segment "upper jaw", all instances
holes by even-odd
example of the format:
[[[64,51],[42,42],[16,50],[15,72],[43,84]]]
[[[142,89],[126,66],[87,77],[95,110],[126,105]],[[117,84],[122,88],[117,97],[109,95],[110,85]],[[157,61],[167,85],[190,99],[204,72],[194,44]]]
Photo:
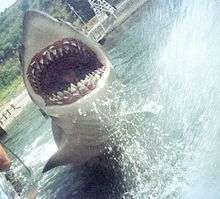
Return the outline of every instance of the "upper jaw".
[[[64,38],[69,38],[73,39],[77,41],[81,41],[90,49],[95,53],[98,59],[102,66],[109,67],[111,66],[107,58],[102,50],[98,44],[90,39],[86,36],[67,23],[61,22],[43,13],[37,11],[31,10],[26,13],[24,19],[23,45],[23,51],[21,55],[23,70],[24,81],[27,88],[31,97],[35,103],[45,110],[47,106],[52,104],[47,104],[47,101],[33,89],[33,81],[31,84],[31,78],[26,74],[30,74],[30,64],[34,65],[38,60],[39,64],[41,60],[34,59],[39,52],[43,54],[42,50],[47,50],[56,42],[65,42],[69,41]],[[98,70],[98,71],[99,74],[102,71]],[[46,52],[45,56],[48,56]]]

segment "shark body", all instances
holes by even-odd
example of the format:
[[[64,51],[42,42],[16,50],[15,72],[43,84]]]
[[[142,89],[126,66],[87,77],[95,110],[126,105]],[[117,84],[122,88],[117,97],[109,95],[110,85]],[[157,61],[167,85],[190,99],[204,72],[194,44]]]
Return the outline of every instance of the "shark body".
[[[114,119],[118,113],[119,104],[114,101],[108,102],[117,92],[120,89],[121,85],[117,79],[110,62],[106,56],[100,45],[66,22],[62,22],[44,13],[33,10],[29,10],[24,17],[23,28],[24,26],[21,55],[21,62],[23,70],[23,77],[25,85],[32,100],[36,104],[48,115],[52,118],[52,128],[55,141],[58,147],[57,153],[52,156],[47,163],[43,171],[43,173],[55,167],[71,163],[75,166],[81,165],[102,154],[105,153],[110,133],[110,129]],[[99,112],[105,112],[105,116],[101,118]]]

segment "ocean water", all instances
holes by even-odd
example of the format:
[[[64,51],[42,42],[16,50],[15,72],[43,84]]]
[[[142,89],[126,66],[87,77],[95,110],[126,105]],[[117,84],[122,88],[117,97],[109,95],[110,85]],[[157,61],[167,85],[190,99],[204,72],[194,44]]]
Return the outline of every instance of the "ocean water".
[[[29,105],[9,129],[10,138],[6,143],[25,163],[32,171],[31,176],[15,158],[13,166],[16,173],[27,184],[33,184],[38,190],[38,198],[43,199],[55,198],[60,199],[134,199],[171,199],[175,198],[188,199],[220,199],[220,57],[220,20],[218,20],[220,13],[220,3],[216,0],[204,0],[186,1],[170,0],[158,1],[150,1],[129,18],[125,23],[109,34],[104,47],[115,69],[119,79],[124,83],[125,87],[121,100],[121,106],[128,111],[138,110],[151,113],[134,119],[130,124],[123,120],[116,124],[115,140],[120,140],[121,154],[113,159],[101,156],[100,163],[91,167],[73,168],[69,166],[57,168],[43,175],[42,168],[48,159],[57,149],[52,137],[50,119],[45,119],[33,104]]]

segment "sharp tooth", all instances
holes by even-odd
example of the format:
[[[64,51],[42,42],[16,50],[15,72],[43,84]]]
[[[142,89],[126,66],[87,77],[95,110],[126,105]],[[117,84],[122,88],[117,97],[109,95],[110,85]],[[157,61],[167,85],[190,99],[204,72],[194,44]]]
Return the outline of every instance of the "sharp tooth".
[[[71,88],[72,87],[76,88],[76,84],[75,86],[72,82],[71,84]]]
[[[31,66],[35,65],[36,62],[34,61],[29,65]]]
[[[97,79],[100,79],[100,75],[96,74],[93,76]]]
[[[63,44],[70,44],[70,42],[66,40],[66,41],[63,42]]]
[[[88,89],[85,85],[84,87],[85,88],[79,91],[82,93],[87,93],[89,91],[89,87]]]
[[[59,100],[63,100],[62,99],[59,95],[55,95],[53,92],[52,97],[57,99]]]
[[[78,82],[77,85],[79,91],[81,91],[85,89],[86,88],[85,85],[80,82]]]
[[[57,96],[58,101],[59,100],[61,100],[63,99],[59,96]]]
[[[70,95],[72,94],[67,91],[62,92],[65,94],[63,95]]]
[[[55,49],[51,49],[50,51],[56,58],[60,58],[59,57],[57,53],[57,50]]]
[[[77,84],[79,90],[81,94],[83,94],[89,91],[89,90],[85,85],[80,82]]]
[[[72,51],[70,52],[77,54],[78,53],[78,49],[74,47],[73,49],[73,46],[70,50]]]
[[[96,77],[93,77],[91,80],[92,83],[95,84],[96,84],[97,81]]]
[[[77,85],[78,88],[84,85],[80,82],[78,82]]]
[[[34,67],[31,72],[32,72],[33,75],[35,75],[35,72]]]
[[[35,66],[36,69],[41,70],[40,66],[37,64]]]
[[[59,101],[55,103],[59,104],[63,104],[63,102]]]
[[[40,72],[42,72],[42,70],[39,64],[37,62],[35,65],[35,69],[36,69]]]
[[[90,77],[89,76],[86,76],[85,80],[84,78],[84,84],[86,84],[89,80],[90,82]]]
[[[47,51],[46,56],[49,61],[53,61],[53,60],[49,51]]]
[[[67,91],[71,92],[71,87],[68,87]]]
[[[83,80],[80,80],[80,83],[84,85],[85,81],[86,80],[81,79]]]
[[[76,43],[72,41],[71,44],[72,46],[77,47],[77,44]]]
[[[99,71],[103,73],[105,70],[104,68],[100,68]]]
[[[76,88],[72,88],[71,86],[71,93],[75,93],[77,91]]]
[[[85,79],[84,82],[85,87],[90,81],[90,79]]]
[[[56,98],[51,98],[50,96],[49,100],[53,102],[57,102],[59,100]]]
[[[89,79],[89,75],[86,75],[85,80]]]
[[[44,65],[42,64],[37,63],[40,68],[41,72],[44,68]]]
[[[99,68],[97,74],[101,74],[99,75],[103,74],[103,71],[100,69]]]
[[[93,75],[91,74],[89,74],[89,78],[92,79],[93,77]]]
[[[102,73],[98,70],[96,70],[95,73],[99,75]]]
[[[59,91],[58,93],[57,91],[57,95],[61,97],[65,96],[64,95],[63,93]]]
[[[69,52],[70,48],[68,46],[64,46],[65,51],[68,52]]]
[[[43,58],[39,61],[43,66],[44,64],[44,59]]]
[[[61,56],[63,56],[63,50],[64,49],[60,48],[58,50]]]
[[[99,79],[94,75],[92,79],[95,81],[97,81]]]
[[[77,87],[73,84],[72,83],[70,88],[72,92],[75,92],[77,89]]]

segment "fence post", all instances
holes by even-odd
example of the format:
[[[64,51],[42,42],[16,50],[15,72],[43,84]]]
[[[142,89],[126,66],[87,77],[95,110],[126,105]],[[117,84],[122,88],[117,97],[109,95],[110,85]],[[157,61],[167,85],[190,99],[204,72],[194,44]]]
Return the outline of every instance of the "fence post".
[[[7,135],[7,133],[0,125],[0,137],[3,137]]]

